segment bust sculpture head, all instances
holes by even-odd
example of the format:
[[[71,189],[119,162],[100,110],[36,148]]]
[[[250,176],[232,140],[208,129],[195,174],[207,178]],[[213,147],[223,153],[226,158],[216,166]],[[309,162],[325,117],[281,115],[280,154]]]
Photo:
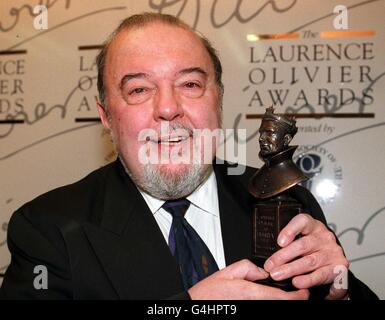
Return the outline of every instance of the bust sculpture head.
[[[294,117],[287,116],[279,114],[274,114],[274,108],[272,107],[267,108],[263,117],[259,131],[260,135],[259,140],[260,149],[259,156],[262,160],[268,159],[273,156],[287,149],[290,142],[296,133],[298,129],[296,125],[296,121]]]

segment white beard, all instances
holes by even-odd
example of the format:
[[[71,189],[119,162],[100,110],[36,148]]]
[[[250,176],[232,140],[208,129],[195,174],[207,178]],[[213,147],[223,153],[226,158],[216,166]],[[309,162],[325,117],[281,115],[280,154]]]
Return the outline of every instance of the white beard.
[[[204,182],[213,170],[212,165],[206,164],[190,164],[185,171],[181,174],[178,172],[162,172],[158,166],[153,164],[147,164],[143,166],[143,177],[135,177],[126,167],[126,172],[138,187],[141,190],[157,198],[164,200],[168,200],[182,198],[188,196]]]
[[[142,165],[142,172],[139,176],[132,173],[127,166],[123,158],[115,141],[113,132],[111,129],[110,132],[111,138],[117,152],[126,172],[139,189],[159,199],[166,200],[176,199],[185,197],[189,195],[205,181],[213,170],[211,160],[210,163],[203,163],[201,155],[201,151],[197,150],[199,156],[192,159],[192,163],[188,164],[185,164],[185,169],[181,174],[179,171],[175,172],[166,169],[161,170],[162,165],[149,163]],[[180,128],[187,130],[192,130],[191,128],[187,128],[182,125],[176,124],[172,124],[171,127],[174,130]]]

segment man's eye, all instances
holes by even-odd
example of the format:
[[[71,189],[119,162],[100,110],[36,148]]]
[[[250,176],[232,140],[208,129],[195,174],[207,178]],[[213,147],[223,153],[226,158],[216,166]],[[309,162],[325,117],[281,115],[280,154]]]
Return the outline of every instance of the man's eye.
[[[186,84],[185,82],[185,87],[193,89],[194,88],[198,88],[202,87],[197,83],[193,82],[187,82]]]
[[[204,93],[205,89],[200,82],[189,81],[183,83],[180,88],[183,95],[190,98],[197,98],[201,97]]]
[[[129,91],[129,95],[140,94],[145,92],[147,90],[144,88],[134,88],[134,89]]]
[[[144,102],[151,98],[156,90],[152,87],[148,86],[144,87],[134,87],[126,88],[127,92],[124,97],[125,101],[129,104],[139,104]]]

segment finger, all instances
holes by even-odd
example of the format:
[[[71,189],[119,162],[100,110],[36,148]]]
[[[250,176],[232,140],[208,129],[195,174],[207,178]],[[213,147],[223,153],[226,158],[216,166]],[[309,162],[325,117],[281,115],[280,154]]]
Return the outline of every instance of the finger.
[[[281,247],[284,247],[291,243],[295,238],[299,234],[307,235],[314,231],[322,223],[316,220],[309,215],[303,213],[295,216],[281,231],[278,237],[277,242]]]
[[[320,242],[317,236],[313,235],[308,235],[296,240],[291,243],[286,247],[279,250],[272,255],[264,264],[264,268],[267,272],[271,272],[275,269],[289,262],[298,257],[306,255],[310,253],[315,252],[318,247]]]
[[[280,289],[268,286],[256,284],[251,284],[253,289],[250,293],[249,299],[253,299],[274,300],[307,300],[309,297],[309,291],[305,289],[298,290],[289,292],[284,291]]]
[[[309,291],[306,289],[301,289],[301,290],[289,292],[286,292],[286,293],[288,296],[288,300],[308,300],[310,295]]]
[[[308,300],[309,298],[309,291],[305,289],[303,289],[295,291],[288,292],[278,289],[269,287],[269,291],[267,290],[263,293],[265,301],[266,300]]]
[[[335,274],[334,274],[331,266],[326,266],[316,270],[311,273],[304,275],[297,276],[293,278],[292,282],[295,287],[299,289],[307,289],[314,286],[319,286],[319,285],[332,283],[335,277]]]
[[[241,279],[251,281],[261,280],[267,278],[269,275],[264,269],[260,268],[249,260],[245,259],[232,264],[225,268],[221,270],[221,276],[227,279]]]
[[[290,278],[298,275],[302,275],[311,272],[324,265],[327,257],[323,253],[318,252],[305,256],[292,262],[273,269],[270,273],[270,275],[273,279],[278,281]]]
[[[345,298],[347,295],[347,289],[338,289],[333,285],[331,285],[329,292],[329,294],[324,298],[327,300],[337,300]]]

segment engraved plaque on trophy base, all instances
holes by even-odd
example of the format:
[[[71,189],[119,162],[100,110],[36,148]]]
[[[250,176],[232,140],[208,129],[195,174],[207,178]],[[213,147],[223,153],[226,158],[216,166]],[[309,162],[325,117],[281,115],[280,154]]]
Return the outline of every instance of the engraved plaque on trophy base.
[[[254,263],[263,268],[265,261],[273,254],[280,249],[279,245],[277,243],[278,236],[280,232],[289,222],[293,217],[301,212],[301,204],[286,195],[280,195],[268,199],[262,200],[255,204],[254,207],[252,217],[252,226],[253,238],[252,259]],[[275,281],[270,278],[256,282],[263,284],[280,288],[287,291],[291,291],[295,289],[291,283],[291,278],[283,281]]]

